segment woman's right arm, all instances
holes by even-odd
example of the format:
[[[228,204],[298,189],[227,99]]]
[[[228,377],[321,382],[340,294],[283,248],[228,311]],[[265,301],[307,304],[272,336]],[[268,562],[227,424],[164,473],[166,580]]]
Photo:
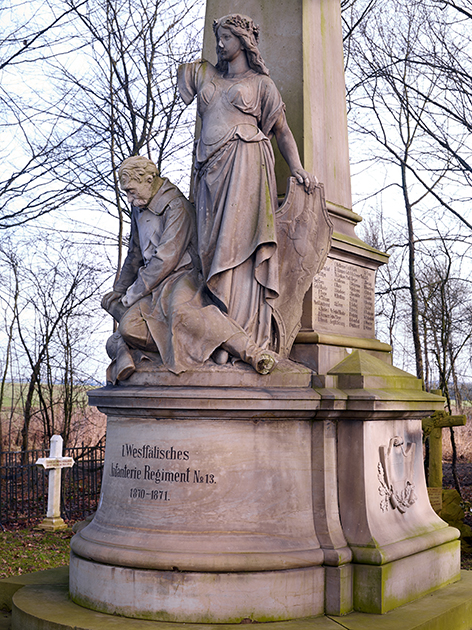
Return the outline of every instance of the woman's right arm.
[[[178,87],[180,95],[185,104],[188,105],[192,102],[198,90],[198,75],[203,62],[199,61],[195,62],[180,65],[178,69]]]
[[[297,180],[301,184],[303,184],[305,189],[308,194],[312,193],[318,181],[316,177],[307,172],[302,166],[297,146],[295,140],[286,120],[285,114],[283,111],[273,128],[279,150],[290,168],[291,173]]]

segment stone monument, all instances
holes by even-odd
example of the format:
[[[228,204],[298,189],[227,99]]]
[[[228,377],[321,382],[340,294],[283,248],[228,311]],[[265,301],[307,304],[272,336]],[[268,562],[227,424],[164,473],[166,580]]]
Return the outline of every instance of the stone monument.
[[[103,305],[119,322],[118,332],[107,344],[112,361],[108,386],[90,393],[90,402],[108,415],[107,442],[101,501],[94,519],[72,540],[70,592],[74,602],[96,611],[142,619],[202,623],[285,620],[324,614],[345,614],[355,610],[381,614],[460,578],[458,532],[439,519],[429,504],[422,461],[421,418],[443,406],[442,398],[424,392],[418,379],[392,366],[389,346],[374,339],[374,271],[387,257],[358,240],[353,230],[360,218],[351,210],[339,2],[328,0],[264,2],[240,0],[237,15],[229,0],[208,0],[203,61],[180,69],[180,91],[186,103],[197,97],[202,124],[196,152],[193,191],[196,213],[177,189],[141,164],[123,165],[119,178],[134,207],[130,251],[115,289],[104,297]],[[286,189],[287,175],[292,175],[285,202],[278,208],[276,195]],[[269,137],[277,144],[275,164]]]

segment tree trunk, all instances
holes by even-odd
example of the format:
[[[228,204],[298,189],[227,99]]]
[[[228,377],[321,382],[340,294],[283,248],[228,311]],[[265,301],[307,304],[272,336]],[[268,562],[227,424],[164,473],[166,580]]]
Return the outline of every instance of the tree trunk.
[[[407,219],[408,233],[409,267],[409,289],[411,301],[412,332],[415,352],[416,372],[417,378],[421,380],[424,388],[424,374],[422,354],[419,325],[419,312],[415,270],[415,251],[414,236],[412,216],[412,208],[409,199],[406,178],[406,166],[404,162],[401,164],[402,180],[402,187]]]
[[[39,376],[40,364],[38,361],[34,367],[31,375],[26,398],[23,410],[23,426],[21,430],[22,441],[21,442],[21,449],[25,456],[28,449],[29,430],[32,416],[32,406],[35,387]]]

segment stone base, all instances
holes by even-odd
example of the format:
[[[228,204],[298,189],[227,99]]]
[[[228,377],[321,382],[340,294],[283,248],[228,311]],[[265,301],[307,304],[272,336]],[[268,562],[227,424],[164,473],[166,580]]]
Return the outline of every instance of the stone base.
[[[204,573],[169,571],[142,570],[111,566],[85,560],[72,554],[71,563],[70,596],[77,604],[105,613],[140,619],[192,623],[240,623],[245,619],[261,622],[276,621],[319,615],[324,612],[324,569],[319,567],[282,571],[273,571],[242,573]]]
[[[345,615],[353,611],[353,565],[350,563],[342,566],[325,566],[325,613],[329,615]]]
[[[460,579],[460,541],[456,540],[422,552],[382,565],[354,564],[354,608],[358,611],[381,614],[392,610],[408,602],[421,597],[444,586]]]
[[[94,610],[132,618],[191,623],[237,623],[246,619],[267,622],[321,614],[342,615],[354,610],[384,613],[457,580],[460,565],[458,531],[447,526],[431,508],[427,497],[422,456],[421,417],[444,401],[439,397],[423,392],[417,379],[365,352],[356,351],[331,370],[332,388],[312,389],[310,371],[287,362],[278,366],[268,380],[230,365],[180,377],[158,370],[145,370],[146,362],[133,377],[143,382],[90,391],[90,402],[108,415],[107,443],[100,505],[95,518],[72,539],[71,592],[74,601]]]
[[[342,617],[328,616],[265,624],[264,630],[358,630],[472,630],[472,571],[462,571],[460,581],[425,597],[403,606],[385,615],[368,614],[356,612]],[[62,584],[48,584],[43,575],[50,572],[41,572],[29,575],[29,582],[15,594],[10,605],[14,607],[11,619],[7,619],[9,612],[4,614],[5,630],[98,630],[202,630],[202,626],[191,626],[180,624],[124,618],[100,613],[83,608],[73,603],[68,596],[67,575]],[[4,581],[0,581],[0,599],[3,595]],[[220,625],[218,630],[224,630],[225,626]]]
[[[20,575],[11,576],[0,581],[0,611],[11,611],[13,597],[15,593],[24,587],[33,585],[38,586],[59,586],[68,585],[69,577],[69,566],[63,566],[32,573],[24,573]]]
[[[164,367],[158,354],[133,351],[133,357],[137,370],[127,379],[120,383],[119,387],[208,387],[210,383],[213,388],[220,387],[276,388],[295,387],[306,387],[311,385],[312,375],[311,369],[300,363],[285,359],[280,359],[272,372],[267,375],[260,375],[249,365],[237,360],[235,365],[229,363],[222,366],[209,361],[199,368],[190,369],[177,375],[171,372]]]
[[[193,384],[199,374],[187,374],[185,384],[178,386],[169,382],[177,376],[158,371],[153,375],[158,386],[120,386],[91,391],[90,400],[107,412],[107,441],[100,504],[92,521],[75,535],[71,544],[71,595],[75,602],[95,610],[134,618],[193,623],[238,623],[247,618],[267,622],[323,614],[325,592],[324,552],[315,533],[313,491],[313,418],[320,396],[310,388],[311,371],[287,362],[287,367],[278,365],[266,387],[247,386],[246,378],[263,378],[232,367],[213,371],[219,386],[207,387]],[[240,374],[240,387],[223,387],[226,377]],[[160,381],[169,378],[167,386]]]
[[[40,530],[51,531],[57,531],[67,529],[68,527],[67,525],[61,517],[45,517],[34,529]]]

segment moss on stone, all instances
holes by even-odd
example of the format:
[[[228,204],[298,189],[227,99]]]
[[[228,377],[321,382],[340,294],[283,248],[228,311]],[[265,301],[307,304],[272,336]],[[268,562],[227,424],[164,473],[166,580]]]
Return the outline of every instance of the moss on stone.
[[[472,528],[464,522],[465,514],[463,507],[463,503],[460,494],[454,489],[443,489],[442,496],[442,509],[439,516],[451,526],[457,528],[461,534],[461,548],[462,552],[467,554],[472,552]]]

